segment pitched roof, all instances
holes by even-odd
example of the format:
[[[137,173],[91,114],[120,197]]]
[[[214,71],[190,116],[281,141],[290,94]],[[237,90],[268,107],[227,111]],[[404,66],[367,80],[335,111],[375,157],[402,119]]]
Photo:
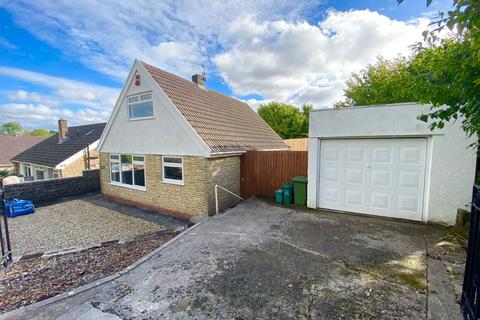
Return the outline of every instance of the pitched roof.
[[[29,148],[47,138],[43,136],[34,136],[22,135],[18,136],[0,135],[0,166],[11,166],[12,164],[10,161],[13,157]]]
[[[248,150],[287,149],[289,148],[278,135],[263,121],[258,114],[245,103],[206,88],[202,88],[190,81],[145,63],[141,62],[145,68],[203,140],[209,147],[212,153],[233,152]]]
[[[106,124],[107,123],[96,123],[98,124],[93,124],[69,127],[67,137],[63,142],[59,143],[58,133],[52,136],[14,157],[12,160],[16,161],[32,163],[49,167],[54,167],[96,141],[99,140]]]

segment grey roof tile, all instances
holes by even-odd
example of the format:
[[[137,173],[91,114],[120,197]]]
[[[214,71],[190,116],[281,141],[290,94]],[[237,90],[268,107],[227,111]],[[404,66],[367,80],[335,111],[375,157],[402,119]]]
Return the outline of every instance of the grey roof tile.
[[[63,142],[59,143],[58,138],[58,133],[52,136],[19,154],[11,160],[22,162],[27,162],[35,164],[42,165],[49,167],[54,167],[94,142],[100,139],[102,133],[105,127],[106,123],[96,123],[98,124],[93,124],[69,127],[67,137]]]

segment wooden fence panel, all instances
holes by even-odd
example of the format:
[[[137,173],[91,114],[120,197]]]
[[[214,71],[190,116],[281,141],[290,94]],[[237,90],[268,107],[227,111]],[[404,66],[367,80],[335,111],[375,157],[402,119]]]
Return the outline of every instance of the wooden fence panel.
[[[290,147],[292,151],[308,151],[308,138],[296,138],[294,139],[285,139],[284,142]]]
[[[304,151],[248,151],[242,156],[241,163],[241,194],[244,199],[254,195],[274,196],[275,190],[281,188],[285,182],[289,181],[296,176],[306,176],[307,172],[308,152]]]

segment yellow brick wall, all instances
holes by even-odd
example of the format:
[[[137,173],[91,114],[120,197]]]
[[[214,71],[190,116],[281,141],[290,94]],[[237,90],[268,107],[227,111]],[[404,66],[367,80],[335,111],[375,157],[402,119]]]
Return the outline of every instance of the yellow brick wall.
[[[88,169],[87,155],[84,155],[70,164],[65,167],[61,170],[61,177],[81,176],[83,170]],[[99,161],[97,149],[89,150],[90,154],[90,169],[99,169]]]
[[[208,193],[209,215],[215,215],[215,185],[217,184],[238,195],[240,194],[240,156],[228,156],[230,157],[211,158],[207,159],[207,167],[208,181],[207,185]],[[218,190],[219,208],[219,212],[222,212],[226,209],[237,204],[240,200],[232,195],[219,188]]]
[[[99,155],[97,150],[95,149],[91,150],[90,151],[90,169],[98,169],[100,165],[99,162]]]
[[[175,185],[162,182],[162,164],[160,155],[145,155],[146,184],[146,191],[117,186],[110,184],[109,167],[109,155],[106,153],[100,153],[100,166],[101,188],[103,194],[143,203],[147,205],[153,206],[183,213],[188,213],[194,215],[206,215],[208,212],[208,200],[206,187],[207,185],[206,173],[207,159],[203,157],[183,157],[183,163],[184,185]]]
[[[82,156],[78,159],[66,166],[61,170],[61,177],[81,176],[83,171],[86,167],[86,158]]]

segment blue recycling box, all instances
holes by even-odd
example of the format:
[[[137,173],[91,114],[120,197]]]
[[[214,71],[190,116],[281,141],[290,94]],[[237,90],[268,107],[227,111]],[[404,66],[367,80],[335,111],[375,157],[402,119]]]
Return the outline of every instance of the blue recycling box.
[[[10,200],[6,200],[5,203],[5,208],[7,216],[11,218],[24,215],[33,213],[35,212],[35,208],[32,202],[33,201],[27,200],[17,199],[14,199]]]

